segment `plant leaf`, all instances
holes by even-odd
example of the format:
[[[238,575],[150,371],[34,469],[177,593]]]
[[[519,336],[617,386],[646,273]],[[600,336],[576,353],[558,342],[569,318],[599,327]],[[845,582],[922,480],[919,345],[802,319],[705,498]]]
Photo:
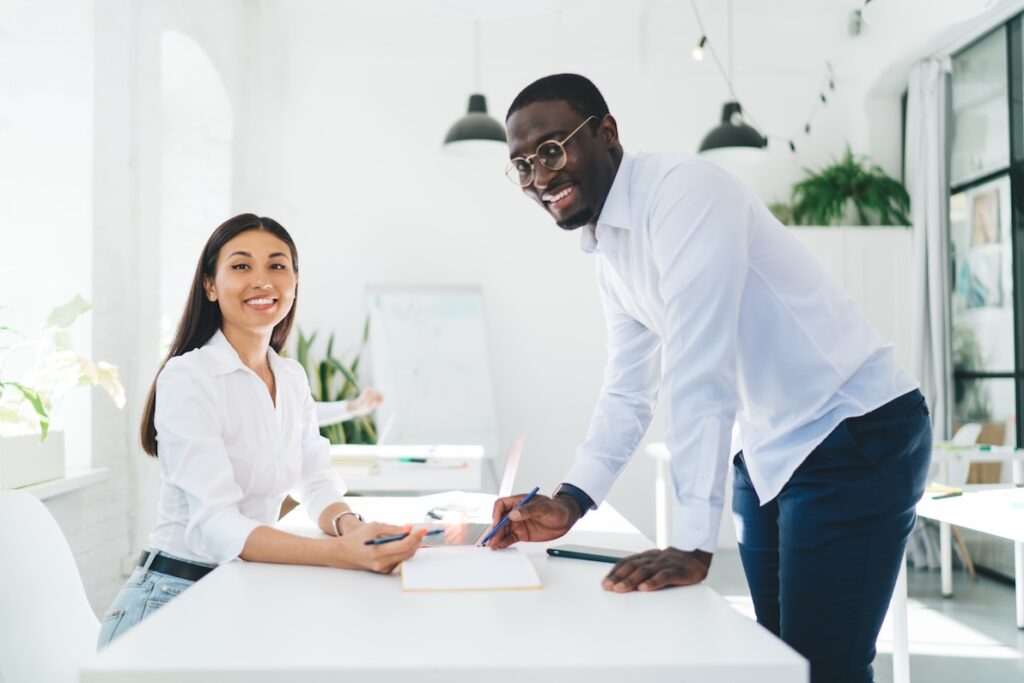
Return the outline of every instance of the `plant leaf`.
[[[91,309],[92,305],[79,295],[75,295],[70,301],[52,310],[47,318],[47,327],[67,328],[82,314]]]
[[[7,382],[5,386],[10,386],[16,388],[31,405],[36,413],[41,433],[40,442],[46,438],[50,424],[50,420],[41,398],[37,392],[17,382]]]

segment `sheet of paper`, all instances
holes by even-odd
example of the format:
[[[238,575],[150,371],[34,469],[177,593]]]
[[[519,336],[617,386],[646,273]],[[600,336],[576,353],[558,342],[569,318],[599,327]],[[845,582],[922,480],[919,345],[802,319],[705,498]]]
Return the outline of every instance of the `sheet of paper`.
[[[421,549],[413,558],[404,562],[401,567],[402,587],[407,591],[486,590],[538,589],[542,586],[531,560],[517,548],[510,548],[494,551],[484,547],[470,546],[447,546]]]

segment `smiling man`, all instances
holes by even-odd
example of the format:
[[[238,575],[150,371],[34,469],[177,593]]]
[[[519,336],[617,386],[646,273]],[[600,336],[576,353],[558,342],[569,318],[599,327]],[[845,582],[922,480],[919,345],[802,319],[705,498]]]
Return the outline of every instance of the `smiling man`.
[[[810,659],[813,683],[871,681],[874,644],[892,592],[930,460],[931,432],[927,408],[914,380],[896,362],[893,348],[866,322],[857,306],[828,276],[751,191],[717,167],[697,157],[670,153],[630,156],[622,150],[615,121],[598,89],[585,77],[561,73],[528,85],[513,101],[506,120],[510,150],[509,177],[565,230],[579,230],[583,252],[593,255],[607,324],[609,353],[601,395],[574,464],[552,497],[541,496],[512,512],[521,495],[497,500],[494,520],[511,511],[510,522],[490,543],[491,547],[559,538],[603,498],[637,449],[652,418],[659,390],[663,397],[675,495],[670,548],[641,553],[618,563],[603,581],[607,590],[624,592],[698,583],[707,576],[716,543],[730,458],[735,471],[733,506],[743,563],[759,622]]]

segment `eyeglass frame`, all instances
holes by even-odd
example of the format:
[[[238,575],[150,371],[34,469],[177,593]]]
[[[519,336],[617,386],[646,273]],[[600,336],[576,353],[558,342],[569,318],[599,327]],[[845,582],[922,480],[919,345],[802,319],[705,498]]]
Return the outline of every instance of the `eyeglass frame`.
[[[546,140],[539,143],[535,152],[525,157],[513,157],[506,166],[505,175],[512,182],[517,184],[521,187],[527,187],[535,180],[536,172],[536,167],[533,159],[539,158],[540,148],[550,143],[558,146],[562,152],[562,163],[556,168],[548,167],[541,162],[537,162],[549,170],[555,171],[563,169],[568,158],[568,153],[564,145],[592,119],[598,119],[598,115],[590,115],[575,129],[567,135],[561,141],[553,139]],[[530,174],[525,182],[514,180],[509,172],[520,161],[527,163],[530,167]]]

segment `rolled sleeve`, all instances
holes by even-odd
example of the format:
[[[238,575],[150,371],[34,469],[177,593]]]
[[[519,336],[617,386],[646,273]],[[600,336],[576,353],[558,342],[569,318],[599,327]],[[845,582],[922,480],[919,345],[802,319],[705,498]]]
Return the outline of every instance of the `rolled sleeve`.
[[[740,307],[747,269],[747,232],[752,206],[737,182],[709,164],[682,165],[666,176],[651,209],[650,230],[651,249],[658,274],[658,288],[665,307],[665,343],[663,393],[666,404],[666,443],[671,456],[670,471],[675,491],[671,545],[681,549],[714,551],[724,500],[724,483],[737,405],[737,345]]]
[[[597,276],[608,332],[608,356],[602,388],[585,441],[578,447],[576,461],[562,481],[573,485],[587,493],[596,504],[600,504],[607,496],[615,480],[636,452],[652,420],[656,403],[661,369],[661,341],[655,333],[625,312],[607,286],[600,267]]]
[[[261,523],[240,513],[238,504],[245,496],[235,479],[233,467],[221,436],[216,388],[210,378],[191,372],[189,368],[172,360],[165,367],[158,377],[154,418],[157,435],[160,466],[165,481],[181,490],[187,500],[189,516],[185,531],[185,542],[190,551],[219,563],[238,557],[249,535]]]
[[[346,490],[343,480],[330,463],[330,441],[320,435],[314,403],[308,386],[303,380],[304,394],[302,415],[303,423],[301,438],[302,462],[301,481],[299,487],[299,496],[311,520],[318,525],[321,514],[327,507],[340,501]]]

